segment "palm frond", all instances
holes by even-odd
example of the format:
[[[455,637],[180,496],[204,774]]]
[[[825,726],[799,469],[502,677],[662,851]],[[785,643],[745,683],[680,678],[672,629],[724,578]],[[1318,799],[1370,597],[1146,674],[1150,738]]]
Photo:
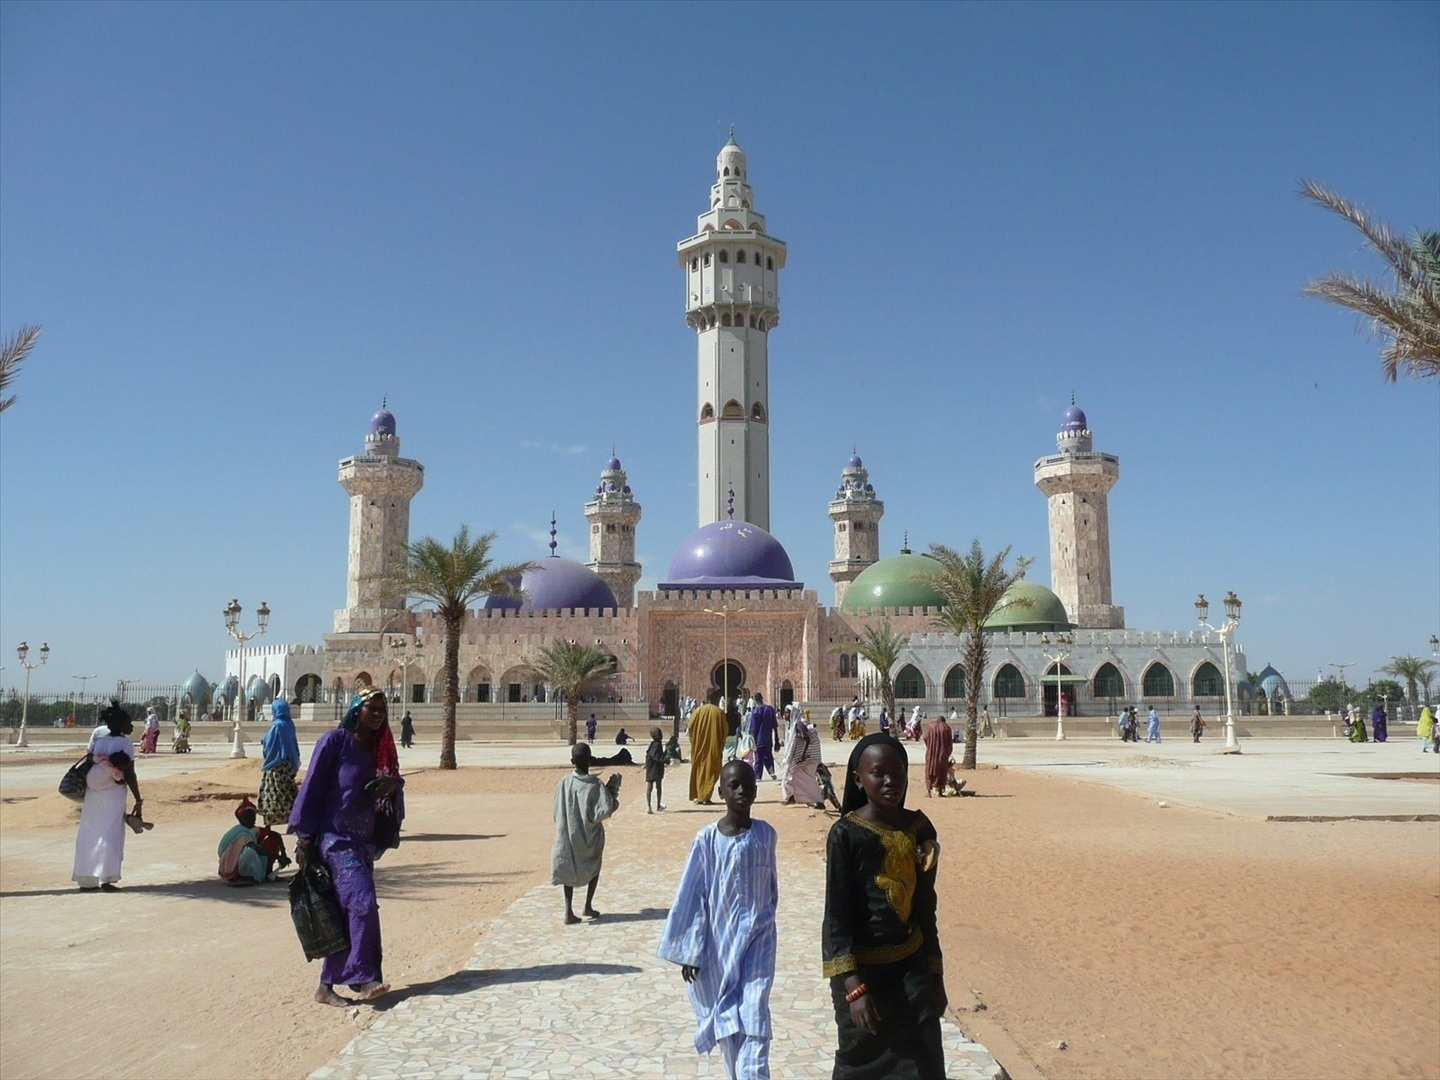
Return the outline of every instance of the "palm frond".
[[[0,343],[0,394],[7,390],[18,373],[19,367],[33,348],[43,328],[39,325],[22,325],[12,336]],[[0,399],[0,412],[4,412],[18,400],[18,395],[13,394]]]

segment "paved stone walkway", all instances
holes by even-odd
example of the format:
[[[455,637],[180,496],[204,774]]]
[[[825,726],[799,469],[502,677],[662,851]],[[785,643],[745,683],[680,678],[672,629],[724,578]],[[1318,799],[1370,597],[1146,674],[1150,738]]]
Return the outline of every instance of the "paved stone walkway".
[[[528,891],[489,927],[464,970],[434,985],[398,991],[399,999],[328,1064],[311,1075],[317,1080],[382,1076],[462,1078],[724,1077],[719,1053],[703,1059],[693,1048],[693,1017],[677,967],[653,955],[684,857],[657,859],[640,846],[628,851],[612,837],[596,902],[602,919],[566,928],[561,922],[562,901],[557,887],[543,886]],[[830,1076],[835,1034],[827,983],[818,972],[823,864],[815,855],[781,865],[780,886],[783,924],[771,1006],[775,1032],[771,1052],[772,1074],[786,1079]],[[996,1080],[1004,1074],[990,1053],[944,1022],[948,1077],[964,1080]]]

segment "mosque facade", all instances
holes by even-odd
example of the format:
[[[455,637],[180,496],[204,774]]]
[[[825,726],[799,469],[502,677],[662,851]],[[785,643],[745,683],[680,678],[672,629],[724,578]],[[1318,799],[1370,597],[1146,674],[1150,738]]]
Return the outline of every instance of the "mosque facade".
[[[898,701],[932,711],[963,705],[962,640],[935,628],[941,598],[933,585],[934,559],[906,550],[882,559],[880,530],[884,509],[861,458],[851,452],[828,510],[834,537],[832,608],[798,578],[783,544],[769,533],[769,333],[779,325],[779,277],[787,252],[755,208],[746,159],[732,135],[718,155],[709,208],[676,250],[686,282],[686,322],[697,334],[697,530],[680,544],[655,589],[636,591],[643,569],[634,557],[642,507],[617,456],[604,463],[594,493],[584,503],[590,559],[584,564],[555,555],[555,545],[522,580],[524,602],[493,597],[464,624],[459,650],[461,701],[478,704],[546,699],[531,666],[541,650],[560,640],[590,643],[614,656],[617,676],[594,690],[673,716],[681,696],[701,697],[712,687],[765,692],[768,701],[821,704],[877,696],[873,672],[849,648],[868,625],[884,620],[910,637],[892,676]],[[1128,630],[1111,594],[1108,494],[1120,477],[1117,457],[1096,451],[1086,414],[1072,403],[1061,417],[1055,452],[1035,462],[1035,482],[1049,504],[1051,588],[1029,580],[1015,586],[1028,600],[993,619],[984,700],[994,716],[1054,714],[1061,699],[1068,715],[1111,716],[1121,704],[1154,705],[1171,715],[1197,704],[1210,715],[1223,708],[1222,644],[1213,633]],[[340,461],[340,480],[351,501],[345,602],[321,648],[270,647],[269,686],[300,701],[344,697],[359,680],[388,687],[406,703],[436,700],[443,625],[434,612],[412,610],[385,584],[400,564],[408,537],[409,505],[424,483],[423,465],[401,456],[396,418],[384,406],[371,420],[362,453]],[[1245,654],[1232,645],[1232,671],[1243,679]]]

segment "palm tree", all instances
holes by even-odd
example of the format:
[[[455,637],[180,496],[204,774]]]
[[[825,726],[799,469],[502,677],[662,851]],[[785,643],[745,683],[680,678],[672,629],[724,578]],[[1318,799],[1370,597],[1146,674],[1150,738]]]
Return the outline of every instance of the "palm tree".
[[[892,676],[891,672],[908,642],[909,634],[895,633],[888,619],[879,625],[867,625],[856,643],[838,643],[830,647],[831,652],[855,652],[874,666],[879,675],[879,689],[882,702],[892,722],[896,719]]]
[[[1394,290],[1336,271],[1306,284],[1303,295],[1315,296],[1368,317],[1375,332],[1389,343],[1380,352],[1385,379],[1394,382],[1402,367],[1410,377],[1440,376],[1440,232],[1417,230],[1408,240],[1396,235],[1385,223],[1373,220],[1363,209],[1314,181],[1303,181],[1298,194],[1337,214],[1354,226],[1386,263],[1395,280]]]
[[[1007,590],[1023,578],[1032,559],[1018,556],[1011,571],[1004,567],[1011,550],[1009,546],[988,561],[977,538],[964,556],[945,545],[930,545],[929,553],[940,565],[940,573],[930,579],[945,601],[935,620],[937,626],[965,637],[964,654],[967,711],[965,745],[961,768],[971,770],[976,767],[979,708],[989,644],[983,627],[1002,609],[1031,607],[1034,601],[1027,597],[1006,599]]]
[[[571,746],[576,745],[581,694],[588,683],[615,674],[615,661],[613,657],[595,646],[561,640],[543,649],[532,666],[540,679],[565,697],[568,720],[568,741]]]
[[[1408,702],[1412,710],[1418,709],[1419,705],[1417,687],[1420,683],[1428,686],[1434,675],[1436,663],[1412,656],[1391,657],[1391,663],[1379,669],[1384,673],[1405,681]]]
[[[495,567],[488,554],[497,534],[489,532],[471,540],[468,525],[462,525],[449,547],[430,536],[405,546],[405,565],[394,581],[395,589],[406,597],[433,604],[445,627],[442,673],[443,728],[439,768],[455,770],[456,709],[459,695],[458,660],[460,633],[470,605],[483,596],[495,595],[519,598],[524,595],[518,583],[525,572],[536,567],[530,562]]]
[[[42,329],[39,325],[23,325],[12,337],[0,343],[0,394],[3,394],[17,374],[19,366],[32,349]],[[0,412],[4,411],[16,402],[18,397],[13,394],[7,397],[0,398]]]

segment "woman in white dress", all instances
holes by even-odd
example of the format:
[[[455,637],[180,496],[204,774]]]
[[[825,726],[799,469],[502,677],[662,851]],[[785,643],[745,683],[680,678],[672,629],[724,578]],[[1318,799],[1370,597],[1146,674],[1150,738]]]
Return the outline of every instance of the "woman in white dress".
[[[115,884],[120,878],[125,843],[126,819],[126,787],[134,794],[134,820],[140,822],[142,804],[134,767],[134,744],[128,736],[134,731],[131,716],[113,700],[111,704],[101,715],[102,726],[91,737],[89,748],[92,764],[87,777],[87,787],[76,840],[73,879],[83,891],[118,891]]]
[[[792,722],[782,761],[781,787],[784,804],[801,804],[814,808],[823,808],[823,794],[817,775],[817,767],[821,760],[820,737],[807,712]]]

